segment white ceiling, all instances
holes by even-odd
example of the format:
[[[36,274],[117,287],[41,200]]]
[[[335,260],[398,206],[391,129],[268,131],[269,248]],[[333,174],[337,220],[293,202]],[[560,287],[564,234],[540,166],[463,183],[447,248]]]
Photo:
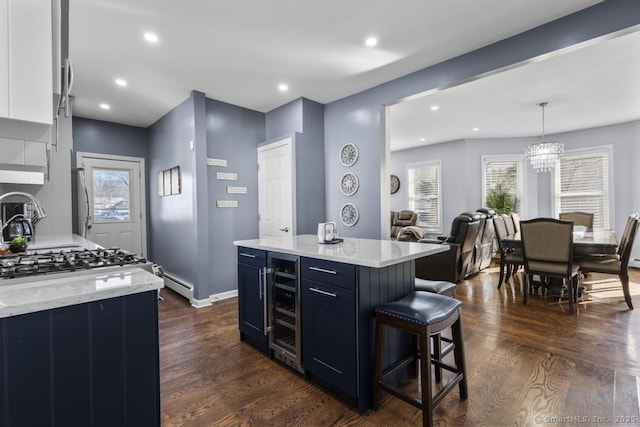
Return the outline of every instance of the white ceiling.
[[[75,68],[74,115],[119,123],[147,127],[187,98],[192,90],[198,90],[215,99],[263,112],[269,111],[301,96],[323,103],[330,102],[522,32],[597,3],[600,0],[397,0],[325,0],[319,1],[283,0],[70,0],[70,55]],[[158,33],[159,43],[151,45],[142,40],[145,31]],[[364,47],[364,39],[373,35],[380,39],[375,48]],[[125,89],[114,85],[115,78],[127,79],[128,85]],[[291,88],[287,93],[278,92],[277,85],[284,82]],[[112,108],[107,111],[99,109],[99,103],[108,103]]]
[[[596,41],[588,46],[467,83],[390,107],[391,150],[399,150],[417,146],[462,139],[504,137],[540,136],[542,132],[542,112],[537,103],[549,102],[545,109],[545,134],[556,133],[619,123],[640,119],[640,31],[605,41]],[[434,104],[440,107],[436,112],[430,109]]]

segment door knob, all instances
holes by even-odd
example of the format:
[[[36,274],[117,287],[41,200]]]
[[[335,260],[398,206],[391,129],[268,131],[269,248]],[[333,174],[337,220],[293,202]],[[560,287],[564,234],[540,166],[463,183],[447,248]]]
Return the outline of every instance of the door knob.
[[[282,231],[287,232],[289,231],[288,227],[283,227],[285,228],[281,228],[278,230]]]

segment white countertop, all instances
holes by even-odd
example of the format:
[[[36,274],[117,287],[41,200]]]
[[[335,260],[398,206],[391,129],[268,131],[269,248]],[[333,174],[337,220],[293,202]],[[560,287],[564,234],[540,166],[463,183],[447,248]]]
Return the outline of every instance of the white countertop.
[[[76,234],[63,234],[59,235],[41,236],[36,235],[28,244],[27,252],[44,252],[56,249],[59,250],[73,250],[86,249],[93,250],[101,248],[100,246]]]
[[[333,244],[319,244],[316,235],[298,235],[287,237],[234,241],[234,245],[239,246],[313,258],[371,267],[380,268],[450,250],[448,245],[398,241],[355,238],[344,238],[344,242]]]
[[[69,275],[34,276],[33,280],[27,283],[19,283],[4,285],[0,281],[0,318],[40,311],[106,299],[153,290],[158,290],[164,286],[163,279],[141,268],[127,268],[115,271],[86,273]]]

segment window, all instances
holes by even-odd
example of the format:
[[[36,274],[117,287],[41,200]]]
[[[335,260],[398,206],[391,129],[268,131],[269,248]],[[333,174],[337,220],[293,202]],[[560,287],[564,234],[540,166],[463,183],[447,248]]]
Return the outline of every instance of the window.
[[[93,216],[95,222],[131,221],[130,198],[130,171],[101,169],[94,168],[92,177],[93,181]]]
[[[498,214],[514,212],[521,213],[524,211],[524,159],[520,156],[483,156],[483,195],[482,204],[496,209]]]
[[[408,185],[408,208],[418,213],[418,221],[417,225],[424,228],[428,231],[442,233],[442,221],[441,180],[441,168],[440,161],[427,162],[407,165]]]
[[[612,146],[603,146],[590,149],[568,151],[560,158],[558,166],[554,169],[554,213],[556,218],[562,212],[582,211],[594,214],[594,228],[611,228],[610,217],[612,211],[611,207],[612,203],[610,175],[612,156]]]

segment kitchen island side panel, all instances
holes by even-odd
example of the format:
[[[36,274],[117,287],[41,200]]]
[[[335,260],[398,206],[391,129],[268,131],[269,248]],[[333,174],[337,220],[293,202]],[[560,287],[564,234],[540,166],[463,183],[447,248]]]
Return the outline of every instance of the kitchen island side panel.
[[[160,426],[160,406],[157,289],[113,298],[7,317],[0,319],[0,426],[81,425],[115,425]]]
[[[55,368],[52,377],[52,387],[55,404],[53,416],[55,425],[67,426],[74,425],[90,425],[91,415],[90,409],[91,395],[91,370],[89,346],[90,342],[89,304],[79,304],[61,309],[51,310],[51,350],[52,364]]]
[[[125,386],[126,426],[160,426],[160,394],[158,316],[157,294],[153,291],[131,295],[124,299],[124,315],[125,349],[126,356],[125,365]]]
[[[38,312],[27,315],[22,315],[3,319],[5,330],[5,382],[3,386],[6,392],[5,401],[7,405],[5,417],[7,426],[42,426],[51,424],[52,396],[50,384],[51,370],[49,353],[50,345],[49,325],[50,319],[48,312]]]
[[[375,308],[384,303],[397,300],[415,290],[415,261],[412,260],[382,268],[360,266],[357,271],[358,277],[358,319],[359,377],[359,387],[358,410],[362,413],[371,407],[372,397],[372,377],[375,358]],[[385,361],[385,367],[406,356],[410,350],[410,335],[406,333],[387,328],[386,334]],[[406,379],[406,375],[402,377],[398,380]]]
[[[6,347],[5,344],[5,322],[0,322],[0,427],[6,427],[6,415],[5,392],[5,380],[4,371],[5,363],[4,356]]]

